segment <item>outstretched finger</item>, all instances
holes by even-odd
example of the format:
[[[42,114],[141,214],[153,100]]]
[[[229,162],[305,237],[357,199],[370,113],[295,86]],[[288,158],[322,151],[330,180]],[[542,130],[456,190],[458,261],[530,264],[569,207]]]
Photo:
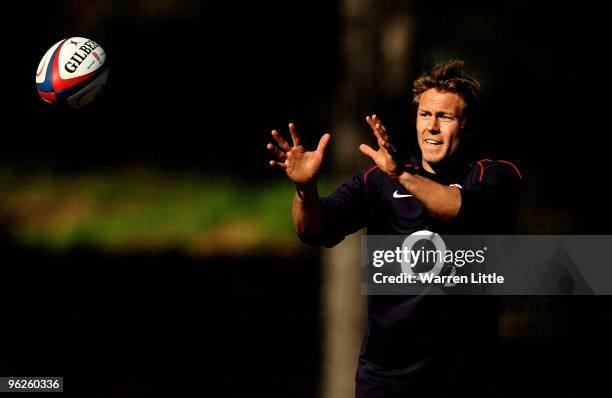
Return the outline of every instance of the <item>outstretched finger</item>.
[[[373,117],[367,116],[366,117],[366,121],[370,126],[376,138],[379,142],[383,139],[382,138],[379,133],[377,128],[376,127],[376,123],[373,119],[377,116],[375,115],[371,116]]]
[[[286,169],[286,167],[287,167],[285,163],[272,160],[269,162],[270,166],[274,167],[278,167],[282,169]]]
[[[316,151],[319,152],[323,153],[325,150],[331,138],[331,134],[327,133],[321,137],[321,138],[317,147]]]
[[[273,129],[271,133],[274,138],[280,147],[282,149],[286,152],[291,150],[291,148],[287,141],[282,137],[278,131],[274,130]]]
[[[289,123],[289,128],[294,146],[296,146],[300,145],[300,139],[298,134],[293,123]]]
[[[359,150],[364,154],[367,156],[368,156],[374,160],[377,153],[374,149],[369,146],[365,144],[361,144],[359,147]]]
[[[373,115],[372,118],[373,123],[374,127],[381,139],[385,140],[383,141],[388,141],[388,136],[386,128],[383,125],[381,121],[377,116],[378,115]]]
[[[281,161],[285,161],[287,157],[286,154],[277,147],[270,143],[268,143],[266,147],[271,152]]]

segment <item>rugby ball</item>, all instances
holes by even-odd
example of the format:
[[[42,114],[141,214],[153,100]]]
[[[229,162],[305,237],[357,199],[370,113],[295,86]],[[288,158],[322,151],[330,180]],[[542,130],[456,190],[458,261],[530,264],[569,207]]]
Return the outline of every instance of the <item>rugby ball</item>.
[[[36,72],[36,82],[38,93],[44,101],[61,108],[81,108],[88,104],[100,93],[106,82],[108,74],[108,66],[105,51],[95,41],[81,37],[70,37],[54,44],[45,54],[40,62]]]

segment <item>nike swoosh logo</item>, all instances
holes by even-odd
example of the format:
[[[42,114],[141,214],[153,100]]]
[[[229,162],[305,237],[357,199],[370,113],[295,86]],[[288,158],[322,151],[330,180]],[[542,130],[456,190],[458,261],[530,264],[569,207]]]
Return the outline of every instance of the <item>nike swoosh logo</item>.
[[[411,197],[414,195],[408,194],[399,194],[397,190],[393,193],[393,197],[396,198],[402,198]]]

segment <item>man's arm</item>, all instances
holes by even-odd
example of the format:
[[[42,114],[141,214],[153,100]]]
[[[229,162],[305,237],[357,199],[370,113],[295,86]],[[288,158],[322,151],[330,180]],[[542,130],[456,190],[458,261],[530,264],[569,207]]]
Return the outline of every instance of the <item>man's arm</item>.
[[[456,217],[460,210],[462,201],[461,194],[458,188],[440,184],[425,177],[404,172],[399,176],[399,181],[402,186],[424,205],[429,212],[436,217],[444,221],[449,221]]]
[[[296,192],[294,196],[292,208],[292,215],[294,228],[298,236],[302,239],[307,239],[316,237],[321,231],[323,223],[323,208],[319,196],[316,182],[302,185],[296,185]]]
[[[302,240],[316,237],[321,232],[323,223],[323,208],[317,191],[317,179],[321,166],[325,149],[330,139],[330,134],[323,134],[315,151],[308,151],[301,145],[300,138],[292,122],[289,127],[293,143],[293,147],[275,130],[271,131],[277,145],[268,142],[267,147],[278,160],[270,160],[270,165],[284,170],[287,176],[296,186],[296,193],[294,197],[292,208],[292,215],[295,231]]]

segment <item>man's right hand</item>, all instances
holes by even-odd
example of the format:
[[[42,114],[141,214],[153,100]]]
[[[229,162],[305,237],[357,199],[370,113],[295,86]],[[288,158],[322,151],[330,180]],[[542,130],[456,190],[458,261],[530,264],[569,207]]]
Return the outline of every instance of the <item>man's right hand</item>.
[[[298,185],[308,185],[316,181],[322,162],[325,149],[331,137],[329,133],[323,134],[315,151],[308,151],[301,145],[299,136],[293,123],[289,123],[289,128],[293,143],[293,147],[274,129],[271,133],[278,145],[278,147],[269,142],[266,147],[273,153],[277,160],[271,160],[270,165],[274,167],[278,167],[284,170],[291,181]]]

